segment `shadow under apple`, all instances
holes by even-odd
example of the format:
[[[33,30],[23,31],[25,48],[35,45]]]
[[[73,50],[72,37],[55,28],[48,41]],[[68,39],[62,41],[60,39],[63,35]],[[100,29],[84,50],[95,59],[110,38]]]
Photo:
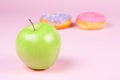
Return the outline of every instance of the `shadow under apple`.
[[[50,67],[50,68],[45,71],[47,72],[59,72],[68,70],[74,66],[74,63],[72,59],[62,58],[61,58],[57,60],[54,65]]]
[[[35,72],[33,71],[37,72],[35,71],[40,72],[46,72],[44,73],[48,72],[52,73],[50,72],[58,72],[65,71],[73,67],[74,65],[74,63],[72,59],[62,58],[58,58],[60,59],[57,59],[55,63],[50,67],[47,69],[40,69],[42,70],[38,69],[40,70],[34,69],[32,69],[31,68],[27,66],[29,70],[33,70],[31,71]]]

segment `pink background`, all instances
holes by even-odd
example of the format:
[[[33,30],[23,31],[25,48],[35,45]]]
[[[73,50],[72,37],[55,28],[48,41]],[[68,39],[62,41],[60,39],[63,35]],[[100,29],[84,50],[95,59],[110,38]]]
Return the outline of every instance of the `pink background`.
[[[120,80],[120,21],[120,13],[119,9],[120,7],[119,5],[120,1],[118,0],[0,0],[0,38],[1,36],[0,43],[0,80]],[[74,23],[76,16],[80,13],[85,11],[96,11],[102,13],[107,16],[108,24],[105,28],[101,30],[91,31],[81,30],[76,27],[76,25],[73,25],[73,27],[59,31],[62,39],[62,46],[59,58],[58,59],[54,65],[49,69],[44,71],[34,71],[27,68],[21,61],[16,54],[15,45],[15,40],[18,32],[27,25],[29,24],[28,19],[28,18],[32,18],[33,22],[37,22],[42,14],[49,13],[60,13],[58,12],[66,13],[70,14],[73,18]]]

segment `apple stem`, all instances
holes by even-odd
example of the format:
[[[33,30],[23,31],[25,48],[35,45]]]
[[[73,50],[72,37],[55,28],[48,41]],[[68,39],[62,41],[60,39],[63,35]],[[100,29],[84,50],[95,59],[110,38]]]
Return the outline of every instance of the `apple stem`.
[[[28,19],[29,21],[32,25],[34,31],[35,31],[35,27],[32,21],[30,20],[32,19]]]

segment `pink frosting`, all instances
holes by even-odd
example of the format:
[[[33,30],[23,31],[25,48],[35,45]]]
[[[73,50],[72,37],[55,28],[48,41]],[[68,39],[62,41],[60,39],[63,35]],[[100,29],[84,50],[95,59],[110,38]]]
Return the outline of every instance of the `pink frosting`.
[[[77,17],[77,20],[91,22],[105,22],[106,20],[105,16],[99,13],[93,12],[85,12],[81,14]]]

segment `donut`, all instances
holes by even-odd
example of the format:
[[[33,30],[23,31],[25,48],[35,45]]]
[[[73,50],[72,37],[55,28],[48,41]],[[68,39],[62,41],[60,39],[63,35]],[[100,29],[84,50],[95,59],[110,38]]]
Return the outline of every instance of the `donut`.
[[[41,22],[50,24],[57,29],[62,29],[70,27],[71,23],[71,16],[66,14],[62,14],[58,13],[60,14],[55,13],[53,14],[46,14],[41,16],[40,21]]]
[[[79,28],[82,29],[89,30],[93,30],[102,29],[106,24],[106,19],[104,15],[96,12],[85,12],[83,13],[78,15],[77,20],[76,18],[76,23]]]

